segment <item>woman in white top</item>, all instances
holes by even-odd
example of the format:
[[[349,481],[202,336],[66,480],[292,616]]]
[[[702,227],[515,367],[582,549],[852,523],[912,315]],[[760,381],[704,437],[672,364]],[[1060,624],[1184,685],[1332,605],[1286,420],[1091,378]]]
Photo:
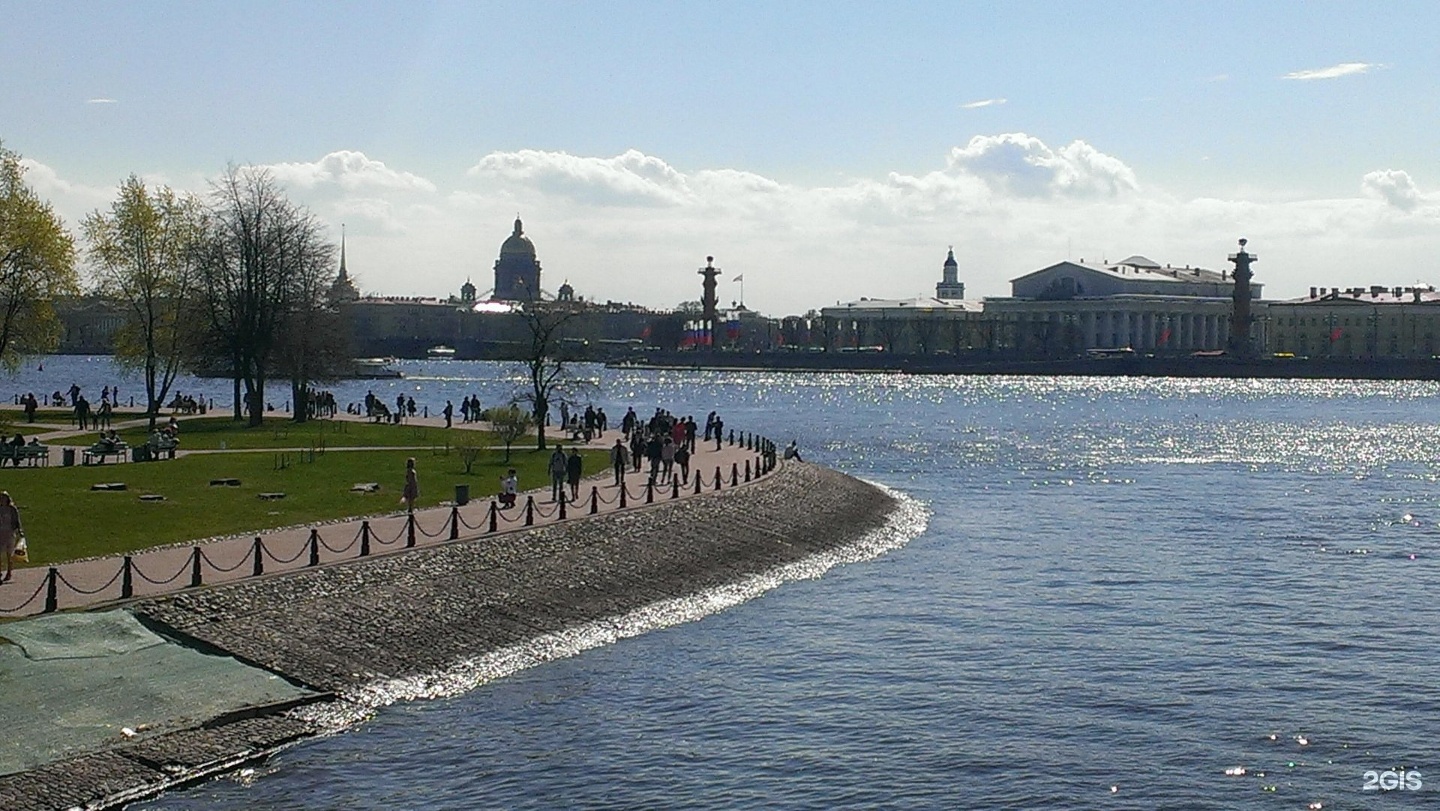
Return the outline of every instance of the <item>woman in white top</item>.
[[[10,581],[13,573],[13,557],[17,541],[21,528],[20,514],[9,493],[5,491],[0,491],[0,564],[3,564],[4,572],[0,582]]]

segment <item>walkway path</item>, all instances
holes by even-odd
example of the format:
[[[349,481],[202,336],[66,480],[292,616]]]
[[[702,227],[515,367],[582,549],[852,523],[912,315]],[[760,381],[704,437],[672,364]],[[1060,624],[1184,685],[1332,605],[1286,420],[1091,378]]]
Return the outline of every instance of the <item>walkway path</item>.
[[[376,516],[149,549],[121,555],[69,562],[50,567],[17,568],[11,581],[0,586],[0,617],[32,616],[50,610],[90,607],[128,598],[150,597],[191,588],[339,563],[365,556],[396,554],[410,548],[477,539],[493,532],[512,532],[538,525],[621,510],[622,495],[607,464],[603,473],[589,476],[581,484],[579,502],[564,505],[551,502],[548,486],[521,493],[515,509],[499,510],[490,499],[473,500],[465,507],[449,506]],[[667,480],[648,488],[648,469],[637,473],[632,465],[624,478],[624,502],[627,510],[696,496],[696,477],[700,478],[700,495],[741,485],[760,477],[763,455],[746,447],[744,434],[736,432],[718,450],[714,442],[698,444],[691,464],[692,476],[682,486]],[[617,432],[612,431],[584,446],[602,450],[612,446]],[[415,418],[409,423],[443,428],[443,418]]]

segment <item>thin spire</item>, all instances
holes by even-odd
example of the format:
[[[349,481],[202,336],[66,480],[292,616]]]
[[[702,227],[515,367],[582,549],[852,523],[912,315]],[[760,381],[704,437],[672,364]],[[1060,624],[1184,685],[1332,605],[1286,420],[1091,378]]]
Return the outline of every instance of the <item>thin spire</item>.
[[[346,251],[345,224],[342,222],[342,240],[339,273],[339,281],[346,281],[348,278],[346,263]]]

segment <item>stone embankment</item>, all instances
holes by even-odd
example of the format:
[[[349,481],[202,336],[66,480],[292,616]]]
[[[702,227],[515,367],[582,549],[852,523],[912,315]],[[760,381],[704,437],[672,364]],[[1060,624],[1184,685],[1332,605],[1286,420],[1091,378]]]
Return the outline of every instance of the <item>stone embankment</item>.
[[[844,475],[808,464],[786,464],[759,483],[711,495],[507,534],[196,591],[138,603],[131,608],[147,624],[202,648],[213,648],[322,692],[321,701],[344,702],[344,694],[387,679],[421,676],[538,637],[716,587],[857,542],[886,522],[897,502],[884,491]],[[320,730],[296,715],[273,709],[118,745],[114,749],[0,779],[0,807],[18,810],[104,806],[153,792],[169,784],[219,772]]]

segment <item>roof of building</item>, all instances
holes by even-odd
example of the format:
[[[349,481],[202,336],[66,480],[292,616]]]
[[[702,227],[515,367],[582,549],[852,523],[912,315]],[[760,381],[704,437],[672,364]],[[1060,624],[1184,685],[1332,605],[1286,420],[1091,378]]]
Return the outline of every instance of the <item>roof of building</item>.
[[[1274,302],[1281,304],[1294,304],[1299,305],[1332,303],[1343,305],[1440,304],[1440,293],[1430,287],[1384,287],[1376,285],[1366,288],[1312,288],[1311,295]]]
[[[841,309],[862,310],[950,311],[979,312],[983,310],[984,304],[978,300],[950,299],[940,299],[932,297],[918,297],[907,299],[882,299],[862,298],[858,300],[823,308],[827,310]]]
[[[523,234],[523,226],[521,220],[517,217],[514,224],[514,232],[502,244],[500,251],[501,256],[517,254],[534,258],[536,254],[534,246],[530,239]]]
[[[1097,273],[1125,279],[1135,279],[1164,283],[1187,282],[1205,282],[1218,283],[1231,281],[1228,271],[1219,272],[1203,268],[1186,266],[1182,268],[1167,266],[1162,267],[1141,256],[1135,256],[1118,263],[1108,264],[1093,264],[1068,260],[1023,275],[1011,280],[1013,283],[1037,274],[1048,272],[1062,265],[1067,265]],[[1150,264],[1142,265],[1131,264],[1131,260],[1137,259]]]

